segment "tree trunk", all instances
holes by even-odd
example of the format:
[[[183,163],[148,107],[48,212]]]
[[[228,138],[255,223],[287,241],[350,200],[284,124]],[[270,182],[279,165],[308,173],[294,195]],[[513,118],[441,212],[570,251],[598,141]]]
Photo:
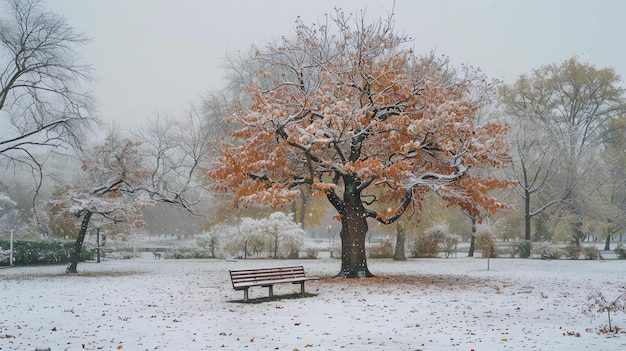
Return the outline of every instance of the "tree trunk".
[[[97,263],[99,263],[101,262],[100,245],[100,227],[97,227],[96,229],[97,251]]]
[[[301,189],[300,192],[301,204],[299,213],[299,217],[298,220],[304,230],[305,227],[305,221],[307,209],[308,202],[307,200],[307,196],[304,189]]]
[[[530,202],[530,198],[531,194],[527,189],[525,192],[524,205],[525,209],[524,210],[525,230],[525,234],[524,236],[525,240],[530,241],[531,239],[531,223]]]
[[[340,237],[342,242],[341,253],[341,270],[335,277],[350,278],[358,278],[373,277],[367,266],[365,246],[366,235],[368,231],[368,212],[363,206],[357,180],[350,177],[344,177],[344,192],[342,200],[333,192],[327,193],[329,200],[338,212],[340,216],[342,227],[340,233]]]
[[[395,250],[393,259],[395,260],[406,261],[405,245],[406,237],[404,230],[402,227],[400,222],[398,222],[397,225]]]
[[[82,247],[84,240],[88,227],[90,219],[93,213],[87,210],[84,215],[79,232],[78,236],[75,242],[73,252],[71,253],[70,262],[66,270],[66,273],[77,273],[77,266],[80,258]]]
[[[368,226],[366,218],[362,213],[347,206],[345,213],[342,217],[342,228],[340,234],[342,241],[342,263],[340,273],[335,277],[350,278],[358,278],[373,277],[373,274],[368,270],[365,250],[366,236],[368,230]]]
[[[610,250],[611,234],[607,233],[605,244],[604,250],[608,251]]]
[[[468,257],[474,257],[475,246],[476,234],[476,217],[471,217],[472,227],[472,231],[470,241],[470,246],[469,250]]]
[[[581,240],[584,240],[585,236],[585,235],[582,230],[582,227],[583,223],[581,222],[576,222],[574,225],[573,236],[575,240],[575,244],[578,246],[582,245],[581,244]]]

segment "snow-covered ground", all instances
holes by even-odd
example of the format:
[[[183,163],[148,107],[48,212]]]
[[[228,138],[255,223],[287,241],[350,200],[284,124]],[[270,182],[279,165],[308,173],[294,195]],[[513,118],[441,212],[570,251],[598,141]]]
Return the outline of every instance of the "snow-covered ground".
[[[608,322],[605,315],[593,319],[580,313],[586,306],[589,292],[600,290],[609,298],[626,291],[626,261],[551,261],[508,259],[489,260],[476,258],[437,259],[417,259],[401,262],[386,260],[370,260],[368,265],[377,278],[359,280],[329,279],[339,270],[340,261],[333,259],[285,261],[267,260],[155,260],[148,257],[141,259],[79,264],[79,275],[65,275],[63,266],[0,268],[0,350],[32,350],[49,347],[52,351],[67,350],[301,350],[578,350],[626,350],[626,333],[602,334],[597,331]],[[311,297],[244,304],[240,302],[244,293],[232,289],[227,270],[254,267],[271,267],[303,264],[308,275],[323,277],[319,281],[307,282],[307,291],[317,295]],[[300,286],[281,284],[274,287],[276,295],[296,293]],[[259,287],[250,289],[251,299],[267,296],[267,289]],[[613,325],[626,327],[626,314],[613,315]]]

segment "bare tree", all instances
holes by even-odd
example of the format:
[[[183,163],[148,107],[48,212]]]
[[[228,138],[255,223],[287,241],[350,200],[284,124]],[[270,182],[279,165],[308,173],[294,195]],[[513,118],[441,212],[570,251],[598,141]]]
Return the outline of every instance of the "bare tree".
[[[568,196],[565,189],[551,186],[555,184],[555,179],[559,174],[557,160],[546,145],[546,140],[541,136],[537,136],[537,130],[533,133],[522,133],[518,134],[515,150],[515,161],[510,170],[513,174],[514,179],[518,182],[518,187],[514,189],[523,202],[524,226],[524,239],[531,241],[531,229],[532,219],[546,211],[549,207],[558,203]]]
[[[37,154],[51,148],[72,148],[80,145],[81,133],[94,119],[94,102],[89,93],[82,87],[92,81],[91,68],[81,63],[77,48],[88,40],[83,35],[75,33],[63,17],[45,11],[40,0],[6,0],[4,4],[6,9],[0,12],[0,86],[0,123],[3,127],[0,133],[0,163],[14,166],[18,165],[30,170],[35,175],[38,189],[43,179],[43,162]]]
[[[622,233],[626,225],[626,152],[626,116],[622,116],[610,121],[607,131],[604,136],[604,146],[603,159],[609,171],[602,173],[602,178],[597,189],[598,195],[605,200],[602,206],[596,212],[596,216],[603,224],[605,244],[604,250],[610,250],[610,243],[612,238],[618,233]]]
[[[626,111],[626,102],[623,95],[625,90],[619,86],[620,77],[610,68],[599,69],[589,64],[581,62],[574,56],[559,65],[546,65],[534,70],[531,74],[521,76],[514,84],[503,86],[500,90],[502,100],[509,115],[514,118],[515,123],[524,126],[533,125],[537,126],[529,139],[525,139],[526,144],[520,146],[518,141],[518,152],[526,163],[518,171],[520,184],[527,186],[522,191],[524,201],[530,201],[530,195],[527,191],[545,194],[546,186],[550,183],[563,190],[548,193],[554,195],[560,192],[560,201],[554,196],[534,205],[536,209],[530,212],[530,206],[526,206],[527,218],[537,215],[545,210],[546,206],[559,202],[559,207],[552,210],[559,211],[561,220],[567,218],[569,225],[580,227],[591,207],[598,206],[587,201],[594,198],[589,195],[597,185],[599,168],[604,166],[599,162],[603,137],[609,122],[622,114]],[[580,236],[576,234],[573,238],[578,241]],[[548,182],[549,178],[553,178],[554,182]]]
[[[206,123],[204,119],[205,115],[201,108],[192,106],[183,119],[165,119],[159,118],[148,126],[147,130],[141,130],[135,133],[135,137],[141,144],[140,148],[145,165],[150,172],[144,189],[156,202],[180,205],[187,210],[199,204],[205,192],[206,184],[206,173],[211,161],[212,149],[219,139],[212,125]]]
[[[67,211],[73,211],[82,221],[70,264],[66,272],[75,273],[86,232],[92,216],[96,215],[114,222],[123,222],[133,224],[137,227],[143,225],[140,210],[144,206],[158,204],[168,204],[182,208],[192,213],[198,212],[193,208],[200,203],[205,185],[202,181],[209,163],[211,132],[202,126],[200,115],[192,109],[187,119],[179,121],[157,119],[146,131],[139,131],[133,140],[122,137],[119,131],[111,131],[104,143],[94,148],[83,162],[83,169],[90,174],[90,183],[85,186],[71,190],[56,201],[64,205]]]

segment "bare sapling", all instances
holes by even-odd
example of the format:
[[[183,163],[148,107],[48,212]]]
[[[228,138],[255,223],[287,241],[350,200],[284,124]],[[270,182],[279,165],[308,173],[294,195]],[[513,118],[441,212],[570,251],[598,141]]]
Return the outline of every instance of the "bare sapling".
[[[608,329],[601,329],[607,332],[619,332],[618,328],[612,326],[611,316],[611,312],[621,312],[626,313],[626,293],[623,293],[610,302],[599,290],[591,294],[587,297],[588,302],[587,307],[583,312],[586,316],[594,317],[605,312],[607,313],[608,321]]]

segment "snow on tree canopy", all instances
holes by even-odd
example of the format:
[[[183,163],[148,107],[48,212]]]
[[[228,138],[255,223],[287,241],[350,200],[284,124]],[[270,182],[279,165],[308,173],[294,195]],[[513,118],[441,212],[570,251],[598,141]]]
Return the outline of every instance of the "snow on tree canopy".
[[[475,214],[482,208],[492,212],[504,206],[488,195],[490,190],[507,186],[508,182],[469,174],[472,168],[505,167],[510,160],[509,145],[505,138],[508,126],[496,123],[476,124],[477,112],[492,100],[495,85],[472,69],[464,68],[459,71],[449,68],[446,60],[431,56],[417,57],[407,44],[408,38],[394,34],[392,21],[379,21],[369,25],[360,17],[355,21],[338,10],[324,25],[307,26],[298,21],[295,38],[261,48],[254,47],[246,64],[234,69],[250,80],[245,82],[250,103],[236,105],[236,111],[231,117],[243,126],[233,134],[241,143],[224,145],[221,156],[209,174],[217,183],[217,190],[234,192],[234,204],[253,202],[276,205],[293,200],[302,186],[310,187],[319,195],[326,195],[342,219],[342,276],[370,276],[365,264],[364,237],[367,232],[366,218],[373,218],[385,224],[394,222],[411,206],[417,204],[426,192],[440,191],[446,200]],[[378,213],[374,203],[386,202],[395,206],[395,211]],[[356,30],[349,28],[356,22]]]

